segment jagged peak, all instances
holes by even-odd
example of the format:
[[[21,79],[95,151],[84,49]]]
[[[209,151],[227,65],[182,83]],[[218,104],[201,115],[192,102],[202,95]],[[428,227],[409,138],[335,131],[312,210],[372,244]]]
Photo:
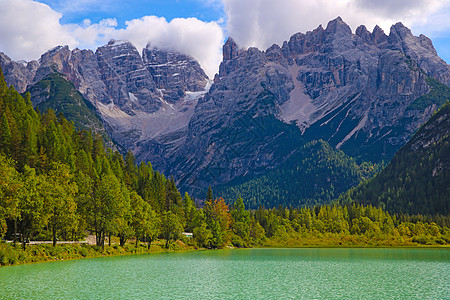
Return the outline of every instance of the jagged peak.
[[[344,22],[340,16],[339,15],[336,19],[332,20],[329,22],[325,31],[329,33],[342,33],[347,35],[351,35],[352,33],[351,28]]]
[[[12,60],[9,56],[2,52],[0,52],[0,59],[3,59],[9,62],[13,61]]]
[[[375,33],[380,34],[385,34],[384,30],[380,27],[377,25],[375,25],[374,30],[373,28],[372,34],[377,34]]]
[[[67,45],[60,45],[56,46],[50,49],[43,54],[41,55],[44,56],[45,56],[51,53],[55,53],[61,50],[65,49],[69,50],[69,46]]]
[[[376,44],[380,44],[386,42],[388,38],[388,37],[383,30],[383,29],[376,25],[373,30],[371,34],[373,40]]]
[[[223,59],[224,61],[233,59],[235,57],[239,54],[239,48],[237,44],[232,38],[233,37],[229,37],[223,47]]]
[[[325,30],[322,25],[321,23],[317,28],[313,30],[314,34],[315,32],[324,31]]]
[[[231,36],[230,36],[225,43],[225,45],[236,45],[237,47],[237,44]]]
[[[356,29],[355,34],[364,40],[369,40],[371,36],[370,32],[368,31],[365,25],[361,25]]]
[[[279,45],[275,44],[273,44],[266,50],[267,52],[274,51],[279,51],[281,49]]]
[[[391,26],[389,36],[397,35],[398,36],[403,39],[404,38],[407,36],[413,36],[413,35],[410,29],[405,26],[400,22],[396,23],[396,24]]]

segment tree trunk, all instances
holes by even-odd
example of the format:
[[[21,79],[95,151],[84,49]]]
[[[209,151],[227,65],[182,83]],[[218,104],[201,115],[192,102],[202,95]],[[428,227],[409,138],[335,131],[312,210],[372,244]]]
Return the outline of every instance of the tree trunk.
[[[105,238],[105,233],[103,232],[101,232],[101,236],[100,240],[101,238],[100,244],[102,248],[102,250],[104,250]]]
[[[101,246],[101,232],[100,232],[96,229],[95,233],[96,235],[96,244],[97,246]]]
[[[111,246],[111,233],[109,233],[108,236],[108,246]]]
[[[53,243],[53,247],[55,247],[57,242],[56,235],[56,226],[57,225],[53,224],[52,229]]]
[[[28,239],[29,233],[28,231],[27,234],[22,234],[21,239],[22,237],[22,247],[25,252],[26,249],[26,243]]]
[[[151,237],[147,237],[147,235],[144,236],[144,241],[148,242],[148,246],[147,244],[148,250],[150,250],[151,244],[153,239]]]
[[[122,248],[125,244],[127,239],[126,239],[124,235],[120,235],[120,245]]]
[[[136,249],[138,247],[138,243],[139,239],[137,235],[136,237],[136,240],[135,245]]]
[[[14,247],[16,244],[17,226],[17,218],[15,218],[14,221],[14,227],[13,242]]]

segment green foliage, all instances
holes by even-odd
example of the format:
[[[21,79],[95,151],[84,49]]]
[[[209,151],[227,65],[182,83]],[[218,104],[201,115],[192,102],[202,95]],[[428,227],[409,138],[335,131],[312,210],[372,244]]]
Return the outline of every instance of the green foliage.
[[[40,116],[33,108],[28,93],[23,97],[12,88],[8,88],[0,70],[0,126],[2,130],[0,137],[0,233],[15,237],[13,230],[17,229],[25,248],[27,239],[52,238],[55,244],[58,239],[76,239],[82,237],[88,232],[95,233],[98,247],[104,248],[108,236],[110,242],[113,235],[118,236],[122,247],[131,237],[148,241],[148,245],[158,237],[162,229],[161,216],[167,212],[171,213],[177,221],[176,232],[181,232],[186,219],[195,215],[192,199],[188,201],[190,207],[185,208],[180,194],[173,178],[167,179],[160,173],[153,171],[150,163],[137,165],[131,152],[125,156],[106,148],[102,137],[92,135],[91,131],[77,130],[74,125],[65,118],[62,112],[67,113],[78,126],[83,123],[78,117],[86,118],[92,121],[92,113],[86,110],[86,103],[72,85],[59,74],[51,74],[37,85],[42,85],[39,89],[48,91],[44,102],[39,103],[41,111],[53,106],[58,114],[51,108]],[[178,234],[172,233],[170,239],[178,238]]]
[[[232,220],[228,207],[225,203],[225,201],[223,198],[219,198],[212,201],[206,201],[204,207],[205,219],[207,227],[211,232],[212,236],[210,245],[214,248],[221,248],[227,245],[230,238],[230,227]]]
[[[353,201],[366,204],[370,204],[381,207],[393,213],[434,215],[441,214],[445,216],[449,214],[450,180],[450,142],[449,138],[450,118],[450,102],[447,102],[426,124],[422,126],[409,142],[398,152],[384,170],[372,179],[347,192],[339,198],[341,203],[349,203]]]
[[[161,237],[166,240],[166,245],[164,247],[169,248],[170,243],[180,238],[183,229],[180,222],[178,218],[174,213],[170,211],[167,211],[163,213],[162,218]]]
[[[0,154],[0,237],[6,230],[6,218],[14,219],[18,217],[19,213],[18,207],[19,205],[19,197],[18,197],[23,189],[23,183],[21,179],[19,174],[14,167],[12,160],[6,158]]]
[[[341,193],[356,185],[361,181],[371,177],[376,171],[378,166],[366,162],[359,165],[350,157],[346,155],[341,151],[334,149],[327,143],[323,141],[315,141],[306,144],[284,164],[275,170],[264,173],[263,175],[240,179],[223,186],[216,187],[216,193],[229,201],[240,196],[244,198],[248,207],[254,209],[261,205],[265,207],[275,207],[279,205],[298,207],[310,205],[329,203]]]
[[[428,106],[435,104],[438,108],[442,106],[446,101],[450,100],[450,88],[447,86],[441,83],[437,80],[429,76],[426,81],[430,85],[431,89],[430,92],[418,98],[412,103],[408,106],[407,110],[415,110],[424,111]]]
[[[52,109],[57,113],[63,113],[65,117],[68,120],[73,122],[78,130],[91,130],[101,134],[105,141],[110,142],[110,140],[104,128],[100,118],[97,114],[95,109],[92,104],[88,101],[78,92],[73,84],[65,78],[64,74],[56,73],[51,73],[31,87],[27,92],[31,94],[31,97],[37,101],[39,100],[39,103],[35,103],[35,108],[42,112]]]
[[[348,245],[360,244],[407,245],[429,244],[446,245],[450,240],[448,215],[433,218],[403,215],[392,216],[381,208],[353,204],[345,206],[329,205],[306,208],[291,208],[306,203],[313,203],[312,198],[328,201],[344,187],[371,175],[377,168],[368,163],[358,164],[322,141],[308,143],[281,168],[266,176],[250,180],[229,199],[237,199],[230,209],[223,198],[214,199],[210,188],[203,208],[197,208],[192,198],[186,193],[182,199],[173,177],[168,178],[153,169],[149,162],[136,165],[134,157],[130,152],[125,156],[106,148],[101,137],[93,136],[90,131],[76,130],[73,124],[50,109],[42,115],[35,113],[28,95],[24,98],[6,85],[0,71],[0,127],[10,132],[0,136],[0,233],[10,237],[17,231],[21,238],[23,248],[4,243],[0,245],[0,265],[43,260],[97,256],[100,252],[106,255],[146,252],[162,247],[157,238],[165,239],[165,248],[186,249],[184,242],[206,248],[223,248],[231,243],[237,247],[268,246],[292,246],[328,243]],[[76,245],[55,245],[58,239],[79,240],[89,233],[95,234],[97,247],[87,247]],[[261,203],[273,206],[280,203],[273,200],[274,195],[292,205],[288,210],[285,205],[272,209],[245,210]],[[26,240],[52,239],[54,245],[26,246]],[[255,191],[267,198],[257,203],[253,194],[245,194],[247,187],[256,186]],[[446,146],[432,155],[446,162],[441,154],[448,153],[448,142]],[[181,235],[182,231],[193,232],[194,240],[189,240]],[[296,198],[281,198],[274,192],[275,188],[282,196],[292,192]],[[135,244],[125,243],[134,237]],[[345,199],[351,201],[351,194],[347,194]],[[107,237],[112,247],[105,245]],[[442,120],[440,113],[433,117]],[[141,245],[140,241],[146,241],[148,245]],[[314,167],[318,175],[314,178]]]

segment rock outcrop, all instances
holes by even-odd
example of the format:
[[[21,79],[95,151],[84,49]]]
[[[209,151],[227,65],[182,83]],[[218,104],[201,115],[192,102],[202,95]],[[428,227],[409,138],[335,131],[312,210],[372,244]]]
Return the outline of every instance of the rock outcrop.
[[[43,54],[39,60],[30,62],[15,62],[0,52],[0,64],[5,74],[7,82],[14,85],[19,92],[23,92],[50,74],[56,72],[64,74],[75,86],[96,108],[105,122],[113,139],[124,149],[134,149],[139,142],[151,139],[160,133],[181,127],[186,127],[197,98],[204,93],[209,81],[207,76],[201,68],[198,62],[186,55],[170,51],[147,48],[143,50],[142,56],[130,42],[111,40],[107,45],[100,47],[96,51],[75,49],[71,51],[67,46],[58,46]],[[179,118],[173,118],[174,113]],[[170,121],[165,122],[166,118]]]
[[[297,152],[299,147],[309,141],[320,139],[354,157],[375,162],[390,160],[394,154],[447,98],[442,87],[450,84],[450,66],[439,58],[430,40],[423,35],[416,37],[401,22],[392,26],[388,36],[377,25],[371,33],[365,26],[358,27],[355,34],[340,17],[310,32],[295,34],[281,45],[274,45],[264,51],[254,48],[242,49],[230,38],[223,47],[223,61],[211,87],[205,74],[196,61],[182,54],[147,47],[141,54],[128,42],[113,41],[95,51],[58,47],[44,54],[38,62],[17,63],[0,54],[0,62],[7,81],[21,91],[53,71],[64,73],[87,99],[93,103],[106,123],[113,139],[126,149],[132,149],[139,160],[150,160],[156,169],[174,175],[182,188],[200,190],[207,186],[235,181],[243,177],[276,168]]]
[[[388,161],[393,155],[430,116],[442,104],[442,96],[430,101],[425,105],[414,105],[417,99],[432,92],[437,86],[430,81],[435,80],[448,85],[450,77],[450,68],[438,55],[427,38],[413,36],[409,30],[400,23],[392,26],[390,34],[386,35],[377,25],[371,33],[364,27],[359,27],[355,35],[340,17],[329,23],[325,29],[320,26],[312,32],[295,34],[280,47],[275,44],[264,52],[254,48],[243,50],[230,38],[223,47],[223,60],[209,92],[200,100],[190,121],[185,142],[172,148],[161,142],[154,146],[158,154],[151,157],[159,168],[169,173],[175,174],[182,186],[201,189],[210,184],[221,184],[237,180],[245,175],[258,174],[281,164],[294,153],[301,144],[311,140],[322,139],[345,152],[362,160],[377,162],[383,160]]]

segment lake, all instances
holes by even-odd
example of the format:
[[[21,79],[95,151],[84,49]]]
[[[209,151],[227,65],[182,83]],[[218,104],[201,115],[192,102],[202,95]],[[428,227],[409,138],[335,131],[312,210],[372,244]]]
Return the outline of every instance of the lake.
[[[195,252],[153,254],[133,256],[99,258],[4,267],[0,268],[0,299],[6,299],[170,299],[315,299],[319,298],[404,299],[450,299],[450,249],[414,249],[304,248],[302,249],[246,249],[199,251]]]

